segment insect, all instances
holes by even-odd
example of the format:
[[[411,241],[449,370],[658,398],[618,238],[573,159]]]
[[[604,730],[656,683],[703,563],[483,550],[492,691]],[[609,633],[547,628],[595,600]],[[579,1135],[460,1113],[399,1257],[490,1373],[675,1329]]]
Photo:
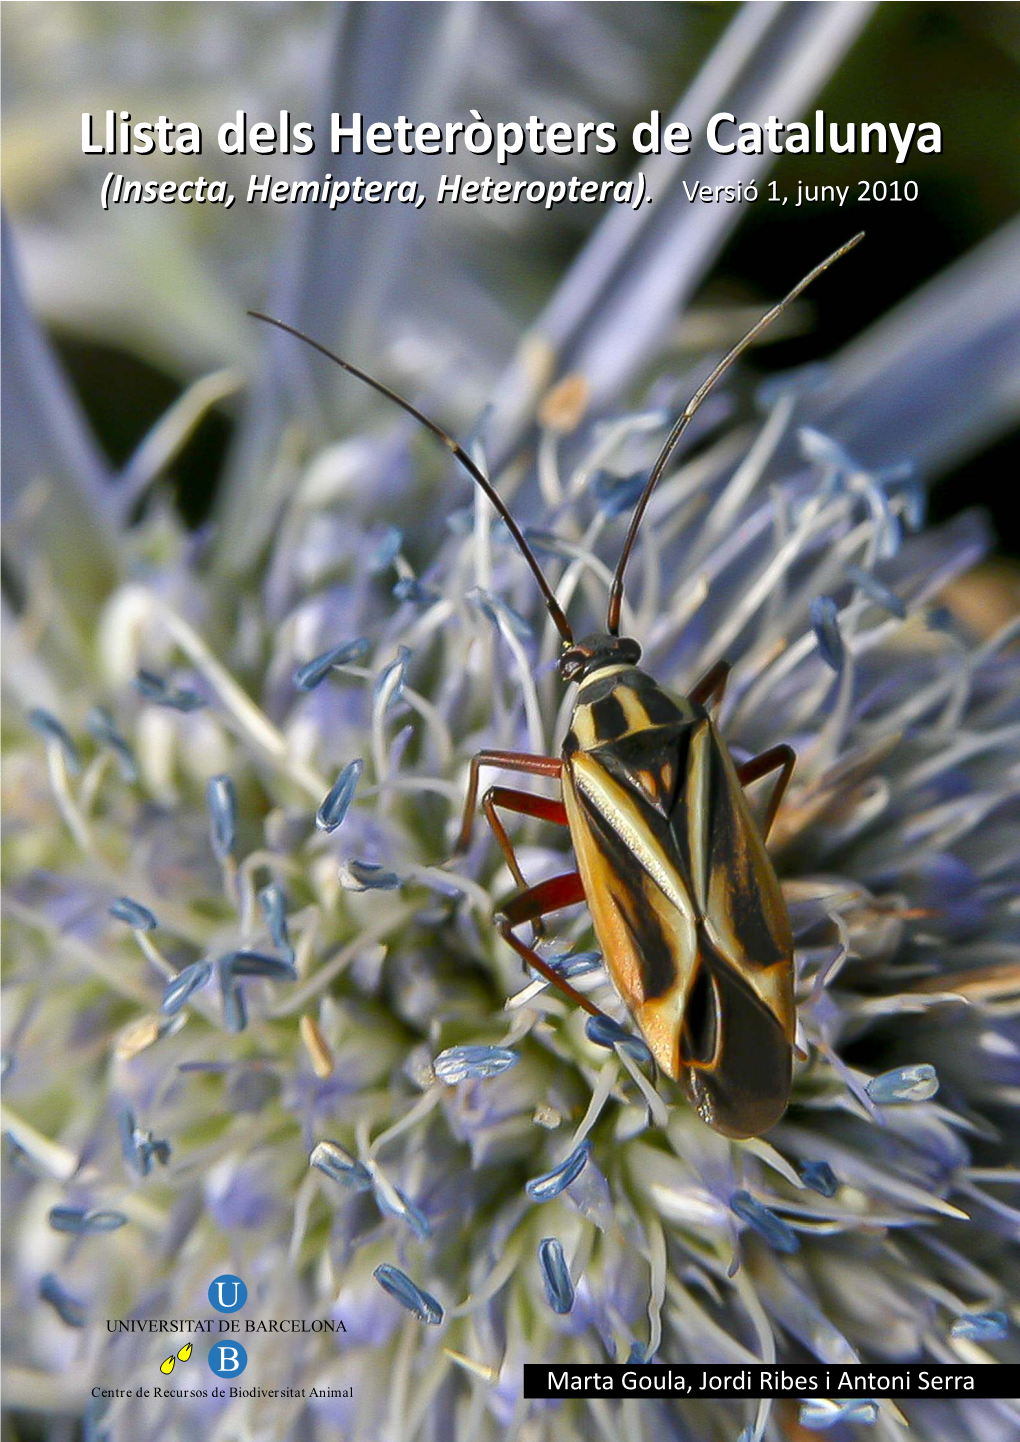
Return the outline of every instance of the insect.
[[[786,1108],[791,1085],[795,1024],[793,937],[779,882],[765,846],[796,761],[792,747],[782,743],[736,765],[711,716],[725,690],[730,665],[720,659],[682,698],[670,695],[641,667],[639,642],[619,634],[626,567],[651,496],[684,430],[716,382],[758,335],[820,275],[862,239],[858,234],[811,271],[738,342],[709,375],[676,421],[652,468],[633,514],[610,590],[605,632],[577,639],[520,528],[482,470],[441,427],[383,384],[283,322],[251,313],[304,341],[404,409],[446,445],[495,506],[534,575],[563,645],[557,666],[561,680],[578,685],[570,726],[558,757],[488,749],[473,756],[456,854],[464,853],[472,837],[482,767],[528,774],[559,782],[558,798],[495,785],[482,797],[482,808],[519,890],[495,913],[495,926],[508,944],[558,991],[597,1018],[604,1015],[536,950],[544,916],[586,902],[610,977],[661,1070],[683,1086],[701,1119],[731,1138],[758,1135],[776,1123]],[[577,868],[529,887],[500,813],[516,813],[568,828]],[[755,821],[743,787],[776,773],[762,827]],[[518,930],[530,922],[534,932],[529,945]]]

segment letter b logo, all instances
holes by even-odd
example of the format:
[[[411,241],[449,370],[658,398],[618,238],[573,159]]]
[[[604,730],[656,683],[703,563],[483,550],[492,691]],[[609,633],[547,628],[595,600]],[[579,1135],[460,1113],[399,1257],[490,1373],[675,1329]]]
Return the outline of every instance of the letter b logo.
[[[208,1359],[210,1369],[220,1378],[231,1378],[239,1375],[244,1371],[247,1364],[247,1356],[244,1347],[238,1342],[217,1341],[211,1348]]]
[[[247,1289],[245,1283],[238,1277],[231,1274],[222,1274],[213,1280],[208,1289],[208,1297],[212,1306],[221,1313],[232,1313],[242,1309],[247,1299]]]

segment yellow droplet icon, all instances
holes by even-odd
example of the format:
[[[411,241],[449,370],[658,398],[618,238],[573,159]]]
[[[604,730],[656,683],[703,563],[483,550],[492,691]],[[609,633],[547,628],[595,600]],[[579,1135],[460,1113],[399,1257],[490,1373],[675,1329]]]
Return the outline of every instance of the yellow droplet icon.
[[[171,1354],[160,1366],[160,1371],[165,1374],[171,1373],[175,1364],[175,1357]]]
[[[177,1358],[182,1362],[186,1362],[190,1357],[192,1353],[192,1344],[188,1343],[178,1351]]]

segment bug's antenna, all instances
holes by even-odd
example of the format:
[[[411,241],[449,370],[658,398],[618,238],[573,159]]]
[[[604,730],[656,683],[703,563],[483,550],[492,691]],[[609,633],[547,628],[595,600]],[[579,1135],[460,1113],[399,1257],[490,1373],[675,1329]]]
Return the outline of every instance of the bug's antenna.
[[[574,640],[571,627],[522,532],[506,505],[487,477],[460,444],[435,422],[382,382],[371,376],[298,329],[281,320],[254,310],[249,310],[247,314],[297,338],[404,410],[445,445],[471,477],[481,488],[509,530],[536,579],[551,617],[565,643],[569,644]]]
[[[675,424],[653,467],[634,512],[610,590],[607,624],[609,635],[618,636],[624,586],[624,575],[646,507],[671,455],[688,424],[718,380],[767,327],[821,274],[858,244],[865,237],[862,230],[814,268],[780,301],[765,314],[756,323],[717,365],[692,398]]]

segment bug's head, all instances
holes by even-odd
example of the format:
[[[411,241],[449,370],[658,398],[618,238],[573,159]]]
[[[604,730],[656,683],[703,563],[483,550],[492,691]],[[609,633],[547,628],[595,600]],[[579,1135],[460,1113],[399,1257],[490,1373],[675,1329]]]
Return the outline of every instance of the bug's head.
[[[601,633],[594,633],[565,647],[558,661],[559,675],[564,682],[581,681],[594,672],[607,666],[636,665],[641,656],[641,647],[634,639]]]

